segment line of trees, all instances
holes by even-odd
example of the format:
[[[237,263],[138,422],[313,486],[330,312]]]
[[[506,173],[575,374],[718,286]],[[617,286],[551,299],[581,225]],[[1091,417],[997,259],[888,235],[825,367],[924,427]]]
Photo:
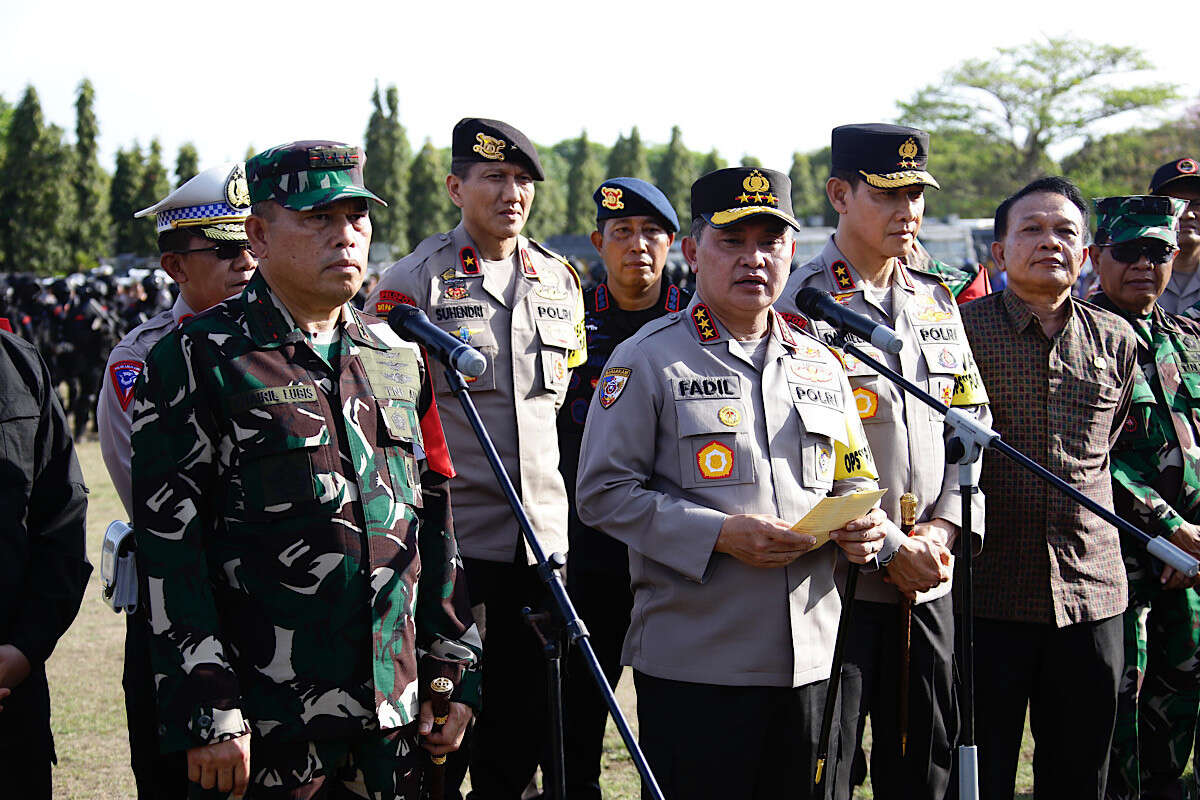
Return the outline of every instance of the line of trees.
[[[1131,84],[1124,76],[1150,69],[1151,64],[1137,49],[1049,37],[998,51],[990,58],[964,62],[898,105],[897,121],[931,131],[931,169],[944,188],[928,195],[927,216],[989,217],[1001,199],[1037,175],[1059,173],[1073,177],[1090,196],[1143,192],[1154,167],[1173,158],[1200,155],[1200,106],[1162,124],[1144,124],[1179,97],[1178,86],[1161,83]],[[31,85],[14,107],[0,97],[0,271],[30,271],[46,274],[89,268],[112,254],[153,255],[156,251],[153,225],[131,217],[198,172],[201,160],[193,143],[182,144],[170,170],[158,139],[119,148],[111,175],[99,164],[94,87],[86,78],[77,87],[73,142],[64,130],[44,120],[36,91]],[[590,232],[594,222],[593,190],[607,176],[623,175],[649,179],[665,191],[685,225],[690,216],[689,187],[696,177],[728,164],[716,150],[705,153],[689,150],[677,125],[666,144],[645,144],[636,124],[609,147],[590,140],[587,133],[539,149],[547,180],[539,185],[527,232],[536,238]],[[403,255],[425,237],[453,226],[459,216],[443,187],[451,155],[426,139],[414,153],[401,120],[398,90],[375,86],[365,134],[365,180],[390,206],[372,211],[376,242],[391,244],[394,255]],[[823,189],[830,167],[829,147],[793,155],[791,165],[768,165],[789,172],[795,215],[816,223],[834,223]],[[1137,111],[1143,126],[1103,135],[1097,124]],[[1049,152],[1066,140],[1083,143],[1058,163]],[[744,153],[738,163],[761,166],[759,159]]]

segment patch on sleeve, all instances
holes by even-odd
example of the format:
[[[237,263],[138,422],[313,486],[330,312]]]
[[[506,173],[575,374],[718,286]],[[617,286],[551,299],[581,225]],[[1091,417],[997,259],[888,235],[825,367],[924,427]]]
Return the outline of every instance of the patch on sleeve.
[[[415,300],[409,296],[401,292],[393,290],[381,290],[379,298],[376,303],[375,310],[375,316],[386,317],[391,310],[398,304],[402,303],[416,306]]]
[[[134,386],[143,368],[143,362],[135,360],[122,360],[112,364],[110,368],[110,375],[115,392],[122,409],[127,411],[133,395]]]
[[[949,404],[954,407],[981,405],[988,404],[989,400],[982,379],[972,357],[968,363],[963,365],[968,368],[963,372],[955,376],[952,400]]]
[[[835,480],[843,480],[851,478],[862,477],[877,480],[878,474],[868,442],[860,420],[857,416],[851,417],[847,416],[848,443],[844,444],[840,441],[834,442],[835,458]]]
[[[611,367],[605,369],[600,379],[599,388],[599,401],[602,408],[608,409],[616,402],[623,391],[633,370],[627,368]]]

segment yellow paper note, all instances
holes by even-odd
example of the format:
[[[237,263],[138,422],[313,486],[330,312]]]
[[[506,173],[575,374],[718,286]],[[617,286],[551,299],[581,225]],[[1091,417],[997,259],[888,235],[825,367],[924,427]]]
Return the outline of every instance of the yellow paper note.
[[[849,522],[867,513],[888,490],[884,489],[860,492],[840,496],[824,498],[799,521],[790,530],[814,536],[817,540],[814,550],[829,541],[829,532],[842,528]]]

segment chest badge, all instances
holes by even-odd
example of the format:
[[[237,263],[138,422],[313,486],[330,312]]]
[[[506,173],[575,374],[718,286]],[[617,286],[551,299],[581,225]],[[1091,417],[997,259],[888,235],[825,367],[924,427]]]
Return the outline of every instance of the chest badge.
[[[958,358],[947,348],[942,348],[937,357],[938,364],[947,369],[956,369],[960,366]]]
[[[727,427],[736,427],[740,421],[740,415],[736,408],[729,406],[725,406],[719,409],[718,414],[719,421]]]
[[[699,450],[697,454],[697,466],[703,478],[710,480],[727,478],[732,474],[734,463],[734,455],[731,449],[717,441],[712,441]]]
[[[860,387],[853,392],[858,412],[860,419],[870,419],[875,417],[878,412],[878,395],[870,390]]]
[[[543,284],[538,287],[535,291],[536,295],[544,299],[555,301],[560,301],[566,299],[569,295],[568,291],[558,286]]]
[[[469,290],[464,282],[456,281],[446,286],[443,295],[443,299],[456,300],[461,300],[469,296]]]

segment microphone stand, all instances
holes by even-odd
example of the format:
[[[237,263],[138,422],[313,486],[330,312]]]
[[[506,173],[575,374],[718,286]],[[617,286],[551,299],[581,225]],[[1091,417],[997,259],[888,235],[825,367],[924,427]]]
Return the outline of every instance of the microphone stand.
[[[966,542],[960,548],[958,588],[960,613],[962,683],[964,689],[962,742],[957,750],[959,800],[978,800],[978,752],[975,741],[974,696],[974,671],[972,543],[972,525],[971,508],[973,495],[978,492],[976,464],[986,448],[993,448],[1024,469],[1034,474],[1063,494],[1145,545],[1150,553],[1182,573],[1194,577],[1200,570],[1200,563],[1163,537],[1149,535],[1085,495],[1050,471],[1001,439],[1000,434],[960,409],[947,406],[901,375],[882,364],[848,339],[842,331],[833,343],[867,364],[913,397],[944,415],[944,423],[953,433],[946,446],[948,463],[959,463],[959,478],[962,506],[959,542]]]
[[[586,626],[577,614],[557,570],[566,564],[566,558],[557,552],[547,557],[534,533],[528,517],[481,418],[470,396],[468,387],[457,370],[447,367],[445,373],[451,391],[458,396],[462,407],[517,520],[525,540],[536,559],[538,575],[546,585],[554,601],[553,609],[568,637],[568,646],[575,643],[580,649],[595,683],[606,703],[613,720],[642,779],[644,790],[655,800],[664,800],[662,792],[641,749],[620,708],[593,649]],[[551,751],[550,777],[545,782],[549,787],[548,796],[554,800],[565,800],[565,756],[563,747],[561,674],[557,668],[560,655],[555,636],[544,636],[540,627],[546,620],[535,614],[526,614],[541,643],[548,662],[548,697],[550,701]]]

